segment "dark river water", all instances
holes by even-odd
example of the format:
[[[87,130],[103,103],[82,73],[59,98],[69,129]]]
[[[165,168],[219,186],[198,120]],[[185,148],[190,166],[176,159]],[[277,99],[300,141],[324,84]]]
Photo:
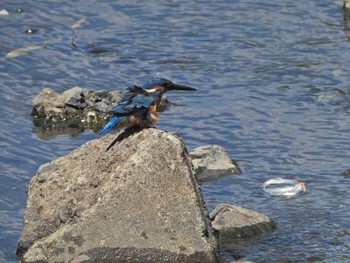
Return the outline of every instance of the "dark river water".
[[[0,17],[0,262],[16,262],[15,252],[23,221],[27,184],[41,164],[68,153],[80,145],[98,137],[91,131],[53,136],[44,141],[34,128],[31,112],[31,101],[42,88],[50,87],[59,93],[76,85],[94,90],[122,90],[128,85],[139,84],[151,77],[161,76],[199,89],[194,93],[169,92],[168,99],[178,104],[161,114],[158,128],[179,133],[189,149],[206,144],[218,144],[224,147],[232,159],[236,159],[243,172],[237,176],[229,176],[201,186],[210,211],[220,202],[234,203],[261,212],[278,223],[276,231],[228,247],[223,253],[227,259],[234,260],[234,254],[254,262],[350,262],[350,177],[343,172],[350,168],[349,156],[350,152],[350,46],[341,1],[319,0],[302,1],[298,0],[270,1],[241,0],[225,1],[94,1],[90,0],[60,1],[34,1],[2,0],[0,9],[6,9],[9,13]],[[307,193],[291,198],[273,197],[261,189],[266,180],[280,177],[306,182]],[[29,54],[9,53],[14,49],[31,47]]]

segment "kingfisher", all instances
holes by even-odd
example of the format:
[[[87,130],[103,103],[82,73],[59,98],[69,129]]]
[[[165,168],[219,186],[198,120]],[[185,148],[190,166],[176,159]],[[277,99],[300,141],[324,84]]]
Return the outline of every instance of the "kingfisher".
[[[160,104],[163,94],[168,91],[175,90],[181,90],[192,91],[197,89],[184,85],[176,84],[169,80],[164,78],[153,78],[139,86],[135,85],[126,89],[129,90],[125,93],[115,107],[111,110],[112,116],[107,124],[99,131],[99,135],[103,135],[114,129],[125,128],[149,128],[154,126],[158,119],[158,114],[157,110]]]

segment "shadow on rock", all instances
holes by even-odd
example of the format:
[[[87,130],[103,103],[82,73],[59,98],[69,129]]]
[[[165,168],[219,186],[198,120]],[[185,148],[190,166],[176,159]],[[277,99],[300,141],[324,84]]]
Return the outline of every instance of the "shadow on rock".
[[[116,143],[121,141],[136,133],[137,133],[144,129],[145,128],[137,127],[137,126],[135,127],[127,128],[116,137],[113,141],[106,149],[106,151],[109,151]]]

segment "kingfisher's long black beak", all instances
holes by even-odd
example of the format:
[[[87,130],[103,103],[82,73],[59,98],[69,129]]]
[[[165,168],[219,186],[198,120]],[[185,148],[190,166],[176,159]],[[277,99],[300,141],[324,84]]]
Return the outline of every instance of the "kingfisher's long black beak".
[[[195,90],[197,89],[188,86],[176,84],[173,84],[169,86],[168,89],[169,90]]]

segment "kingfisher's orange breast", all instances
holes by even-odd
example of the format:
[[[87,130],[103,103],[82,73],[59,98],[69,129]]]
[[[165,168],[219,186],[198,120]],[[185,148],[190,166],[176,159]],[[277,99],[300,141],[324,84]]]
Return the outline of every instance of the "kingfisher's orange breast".
[[[149,109],[150,113],[150,117],[151,121],[153,124],[157,122],[158,120],[157,105],[157,103],[154,103],[156,104],[150,106]]]
[[[156,103],[153,105],[149,106],[149,110],[153,113],[153,112],[157,112],[157,103]]]

